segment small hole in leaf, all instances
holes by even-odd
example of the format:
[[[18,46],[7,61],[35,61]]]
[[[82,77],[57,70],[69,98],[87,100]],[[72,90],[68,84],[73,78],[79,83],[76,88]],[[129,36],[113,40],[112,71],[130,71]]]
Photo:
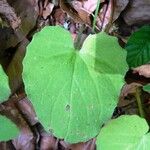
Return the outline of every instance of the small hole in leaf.
[[[70,109],[70,105],[66,105],[66,111],[69,111]]]

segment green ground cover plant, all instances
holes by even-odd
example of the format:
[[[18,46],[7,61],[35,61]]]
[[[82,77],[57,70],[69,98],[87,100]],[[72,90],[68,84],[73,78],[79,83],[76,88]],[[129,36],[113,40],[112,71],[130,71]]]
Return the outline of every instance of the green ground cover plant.
[[[40,32],[36,33],[27,48],[27,52],[23,61],[23,79],[25,86],[25,90],[34,107],[37,114],[38,118],[48,132],[52,134],[59,139],[63,139],[67,142],[72,143],[85,142],[97,136],[97,141],[96,145],[98,150],[149,150],[150,144],[150,138],[149,127],[145,119],[135,115],[125,115],[121,116],[116,119],[111,119],[114,111],[117,105],[121,89],[125,82],[124,77],[128,69],[143,65],[150,61],[150,26],[145,26],[132,34],[126,46],[126,50],[119,45],[116,37],[108,35],[103,31],[97,34],[89,35],[80,50],[74,48],[73,40],[69,32],[61,27],[57,26],[48,26],[43,28]],[[4,122],[0,126],[0,140],[7,140],[16,137],[18,134],[18,130],[9,120],[2,116],[0,116],[0,122]],[[0,67],[0,75],[2,84],[0,86],[1,91],[0,102],[8,98],[10,92],[7,81],[7,77]],[[143,87],[146,91],[150,90],[149,85]]]

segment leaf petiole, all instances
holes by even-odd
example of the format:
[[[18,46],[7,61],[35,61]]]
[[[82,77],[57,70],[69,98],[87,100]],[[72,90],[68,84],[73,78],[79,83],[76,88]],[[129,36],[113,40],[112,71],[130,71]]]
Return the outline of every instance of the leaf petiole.
[[[96,21],[97,18],[100,5],[100,0],[98,0],[97,3],[97,5],[94,18],[93,23],[93,25],[92,32],[95,33]]]

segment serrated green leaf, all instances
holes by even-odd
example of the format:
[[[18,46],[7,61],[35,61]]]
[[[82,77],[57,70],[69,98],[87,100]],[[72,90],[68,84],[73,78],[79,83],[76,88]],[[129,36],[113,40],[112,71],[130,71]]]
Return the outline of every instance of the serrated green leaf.
[[[19,131],[18,130],[16,126],[9,120],[3,116],[0,115],[0,141],[11,140],[9,139],[15,138],[18,134]],[[4,73],[0,65],[0,103],[3,102],[3,101],[8,99],[10,92],[8,85],[8,82],[6,74]]]
[[[97,146],[97,150],[149,150],[150,148],[150,133],[147,134],[147,133],[149,129],[148,125],[145,120],[146,119],[141,118],[138,116],[134,115],[130,116],[125,115],[111,121],[104,126],[101,130],[99,135],[98,135],[96,144]]]
[[[143,90],[149,93],[150,93],[150,84],[143,86]]]
[[[136,32],[133,33],[128,41],[126,46],[127,54],[127,60],[129,67],[135,67],[148,63],[150,60],[150,26],[145,26],[143,27]]]
[[[60,27],[45,27],[42,31],[34,35],[32,42],[29,45],[27,49],[27,53],[23,63],[24,67],[23,77],[25,82],[27,93],[33,104],[40,120],[46,129],[52,132],[57,137],[71,143],[75,143],[88,140],[96,136],[104,122],[110,118],[117,104],[118,95],[123,84],[123,77],[127,69],[126,58],[126,52],[117,44],[117,39],[109,36],[104,33],[101,33],[97,35],[90,35],[84,43],[82,49],[78,51],[74,49],[72,39],[70,33]]]

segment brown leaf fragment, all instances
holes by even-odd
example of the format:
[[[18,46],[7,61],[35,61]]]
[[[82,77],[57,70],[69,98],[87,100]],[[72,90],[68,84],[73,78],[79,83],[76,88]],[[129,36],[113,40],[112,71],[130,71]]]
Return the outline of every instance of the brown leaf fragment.
[[[56,138],[49,134],[45,132],[44,131],[41,135],[40,146],[40,150],[56,150],[58,145],[57,146],[58,143],[56,139]]]
[[[118,104],[118,107],[125,107],[130,105],[134,103],[135,101],[135,99],[133,98],[135,95],[137,88],[142,87],[142,85],[137,83],[133,83],[129,84],[125,84],[122,88]],[[127,97],[130,96],[130,98],[126,99],[126,97]]]
[[[122,17],[123,17],[125,21],[128,25],[132,25],[136,24],[143,25],[150,22],[150,0],[131,0],[128,6],[124,12]]]
[[[1,0],[0,3],[0,14],[4,20],[8,22],[9,24],[14,30],[18,28],[21,23],[21,21],[19,17],[18,18],[15,12],[14,8],[13,8],[8,4],[6,0]]]
[[[60,0],[60,3],[59,3],[62,10],[68,14],[74,21],[81,24],[85,24],[89,26],[91,26],[91,24],[87,18],[88,15],[89,14],[84,11],[83,10],[81,14],[81,11],[80,14],[68,3],[64,0]],[[86,17],[85,15],[86,13]]]
[[[84,142],[73,144],[66,143],[65,141],[60,141],[60,143],[64,148],[66,150],[95,150],[96,148],[95,141],[96,143],[96,138],[94,138],[86,142]]]
[[[57,25],[63,25],[64,24],[67,17],[66,18],[66,14],[61,10],[63,9],[58,8],[57,9],[56,8],[54,12],[54,16],[56,24]]]
[[[44,8],[46,8],[46,6],[47,6],[49,2],[48,1],[50,0],[44,0]]]
[[[122,89],[121,92],[120,98],[123,98],[130,94],[132,94],[132,95],[136,93],[136,89],[139,87],[142,87],[142,85],[138,83],[132,83],[130,84],[125,84]]]
[[[134,72],[133,74],[133,70],[130,70],[126,73],[125,78],[126,83],[128,83],[129,84],[134,82],[139,83],[143,85],[150,83],[150,78],[147,78],[142,75],[139,75],[137,71],[137,73]]]
[[[3,57],[4,60],[2,62],[2,66],[4,70],[8,77],[9,83],[9,88],[10,86],[11,92],[12,94],[22,92],[24,91],[24,87],[22,77],[22,69],[23,71],[22,61],[25,55],[26,47],[29,42],[26,38],[24,39],[23,40],[23,41],[19,43],[15,50],[15,53],[13,53],[11,58],[9,57]]]
[[[78,11],[79,18],[80,17],[83,21],[84,23],[91,26],[92,22],[91,24],[91,21],[89,13],[87,13],[84,9],[83,11],[82,9]]]
[[[77,11],[83,9],[81,10],[85,10],[87,13],[91,14],[95,11],[97,6],[98,0],[81,0],[79,1],[75,0],[70,3],[73,5],[73,6]],[[105,2],[105,0],[101,0],[101,3]]]
[[[26,96],[25,98],[23,98],[16,103],[17,107],[24,117],[32,127],[34,125],[38,122],[38,119],[36,115],[35,111],[31,102]]]
[[[95,11],[97,6],[98,0],[86,0],[88,1],[84,1],[83,4],[83,8],[88,11],[92,13],[93,12]],[[100,1],[102,2],[103,0]]]
[[[17,138],[13,140],[12,141],[13,144],[16,149],[17,150],[35,150],[35,138],[34,138],[32,133],[28,133],[24,132],[25,133],[21,133],[18,138]]]
[[[106,19],[105,19],[107,23],[104,24],[107,24],[106,27],[105,31],[108,33],[112,33],[114,29],[112,28],[114,28],[114,24],[113,24],[119,17],[122,12],[126,7],[129,2],[129,0],[117,0],[117,1],[115,0],[111,0],[110,2],[109,0],[108,9],[106,13]]]
[[[37,0],[14,0],[16,1],[11,0],[7,0],[7,1],[11,7],[15,10],[15,12],[19,17],[21,20],[21,24],[18,29],[14,31],[11,27],[5,27],[0,29],[0,51],[3,51],[11,47],[12,48],[13,46],[13,48],[26,37],[26,36],[35,26],[37,22],[38,12],[37,6],[38,6]],[[1,3],[1,0],[0,1]]]
[[[0,142],[0,150],[16,150],[14,146],[15,145],[13,145],[11,140],[3,142]]]
[[[147,78],[150,78],[150,64],[147,64],[143,65],[133,69],[133,73],[137,73],[141,76],[143,76]]]
[[[43,11],[43,14],[42,15],[44,19],[48,19],[46,18],[52,13],[54,6],[54,4],[50,3],[46,6],[45,7]]]
[[[18,109],[17,110],[16,104],[18,101],[15,97],[11,97],[10,99],[0,104],[0,115],[6,116],[8,118],[20,129],[20,134],[17,138],[12,140],[12,144],[13,144],[15,149],[18,150],[25,150],[29,149],[30,150],[34,150],[35,148],[35,139],[31,129],[30,128],[29,124],[26,121]],[[8,143],[5,144],[8,145]]]
[[[10,99],[2,103],[0,103],[0,115],[6,116],[8,118],[13,122],[14,122],[19,129],[25,128],[29,126],[27,124],[19,112],[15,104],[16,104],[16,99],[14,98],[10,98]]]
[[[119,17],[121,13],[126,7],[129,2],[129,0],[113,0],[113,8],[112,11],[113,9],[112,15],[113,13],[112,19],[113,19],[112,23],[113,22]]]

